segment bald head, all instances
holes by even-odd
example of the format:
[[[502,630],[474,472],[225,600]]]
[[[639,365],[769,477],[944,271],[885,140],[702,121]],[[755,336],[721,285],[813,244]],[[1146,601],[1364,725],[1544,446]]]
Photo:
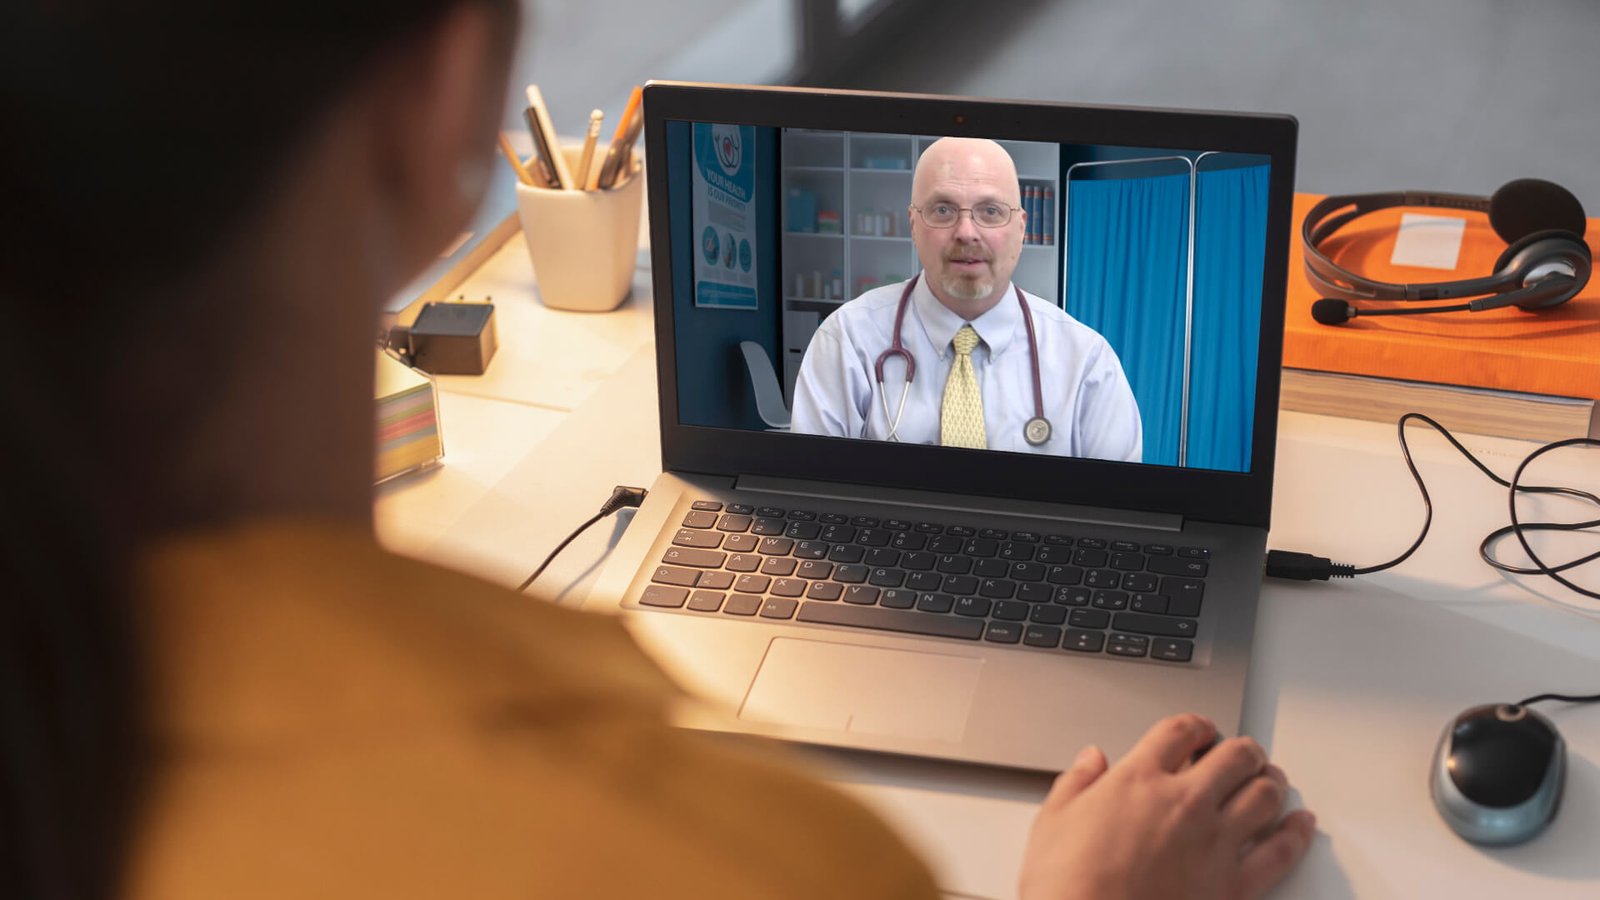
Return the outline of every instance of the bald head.
[[[1016,167],[1006,150],[993,140],[947,137],[934,142],[920,157],[913,177],[911,231],[928,287],[942,304],[967,320],[975,319],[995,306],[1005,293],[1020,256],[1026,221]],[[1013,210],[1004,225],[989,227],[977,224],[970,211],[975,208],[999,206]],[[952,226],[930,227],[920,211],[937,207],[959,209]]]
[[[942,182],[968,180],[984,183],[1007,191],[999,198],[1013,206],[1020,205],[1020,188],[1015,164],[1007,151],[993,140],[957,137],[943,137],[931,144],[919,158],[913,178],[912,203],[920,206],[925,203],[933,186]]]

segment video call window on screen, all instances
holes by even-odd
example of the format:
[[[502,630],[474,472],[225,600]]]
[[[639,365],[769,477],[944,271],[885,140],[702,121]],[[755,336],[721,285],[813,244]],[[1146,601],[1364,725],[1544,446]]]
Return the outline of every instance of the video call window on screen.
[[[972,353],[981,377],[997,380],[984,390],[987,449],[1080,456],[1238,472],[1249,471],[1266,232],[1267,157],[1205,150],[1002,141],[997,142],[1017,172],[1012,196],[1016,264],[1009,281],[1027,297],[1036,339],[1027,341],[1020,299],[1012,292],[973,323],[987,343]],[[946,333],[963,322],[942,307],[930,282],[950,276],[947,264],[927,274],[913,238],[913,186],[917,166],[938,136],[808,130],[675,121],[666,124],[679,418],[686,425],[937,443],[938,408],[954,353]],[[899,359],[889,359],[880,385],[872,365],[887,347],[903,299],[902,345],[920,360],[912,385],[905,384]],[[1036,444],[1027,424],[1037,408],[1030,376],[1037,367],[1050,438]],[[933,349],[935,336],[943,342],[945,360]],[[902,297],[913,276],[918,289]]]

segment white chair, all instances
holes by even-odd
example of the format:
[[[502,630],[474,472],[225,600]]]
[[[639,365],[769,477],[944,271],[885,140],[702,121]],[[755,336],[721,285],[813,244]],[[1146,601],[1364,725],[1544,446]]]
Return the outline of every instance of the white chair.
[[[752,341],[742,341],[739,345],[749,372],[755,397],[758,414],[770,430],[788,430],[791,422],[790,413],[784,402],[781,388],[771,358],[759,343]]]

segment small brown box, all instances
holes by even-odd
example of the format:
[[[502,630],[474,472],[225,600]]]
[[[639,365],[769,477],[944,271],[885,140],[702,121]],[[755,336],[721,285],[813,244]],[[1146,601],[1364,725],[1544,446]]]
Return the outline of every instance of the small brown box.
[[[493,303],[450,302],[425,304],[410,329],[410,356],[414,366],[434,375],[479,375],[485,371],[497,348]]]

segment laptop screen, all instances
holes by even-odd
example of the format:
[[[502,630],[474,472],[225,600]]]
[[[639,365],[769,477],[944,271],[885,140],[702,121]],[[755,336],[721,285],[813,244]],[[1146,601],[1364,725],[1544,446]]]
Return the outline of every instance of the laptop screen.
[[[1288,116],[1080,105],[854,91],[651,83],[644,100],[663,462],[667,470],[1069,504],[1263,525],[1269,521],[1297,123]]]
[[[666,123],[673,271],[688,278],[692,303],[674,303],[678,404],[681,424],[1080,457],[1151,465],[1248,472],[1251,461],[1270,157],[1196,147],[1144,147],[761,126],[677,119]],[[954,336],[968,326],[976,335],[974,347],[961,354]]]

